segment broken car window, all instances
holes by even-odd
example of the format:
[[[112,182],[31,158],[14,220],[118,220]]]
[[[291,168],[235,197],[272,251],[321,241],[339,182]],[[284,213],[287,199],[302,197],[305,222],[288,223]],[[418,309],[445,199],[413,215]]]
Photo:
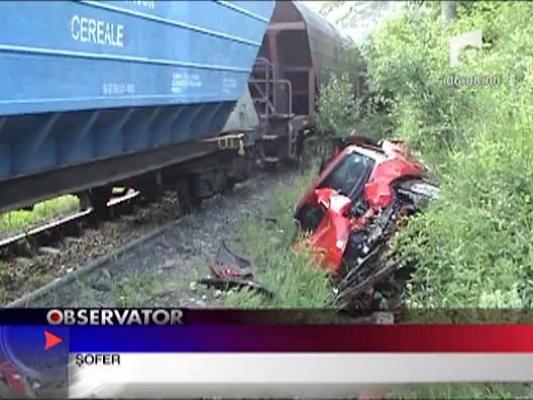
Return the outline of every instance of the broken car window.
[[[374,164],[374,162],[371,158],[355,152],[347,155],[332,171],[319,186],[319,188],[331,188],[342,194],[347,196],[354,200],[359,197],[364,185],[369,178]]]

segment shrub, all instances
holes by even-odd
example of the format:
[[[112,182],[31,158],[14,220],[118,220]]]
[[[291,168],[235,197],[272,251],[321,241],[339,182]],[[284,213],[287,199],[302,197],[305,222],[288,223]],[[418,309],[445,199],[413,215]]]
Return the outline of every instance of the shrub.
[[[329,81],[321,87],[318,103],[318,108],[319,112],[317,122],[318,133],[321,137],[325,137],[337,134],[348,134],[357,120],[359,115],[357,104],[354,96],[355,90],[347,72],[343,72],[339,74],[331,74]]]
[[[533,51],[529,43],[533,35],[533,7],[527,3],[476,2],[469,7],[459,6],[457,19],[448,24],[443,23],[436,8],[417,4],[386,24],[373,35],[370,46],[366,51],[371,87],[388,99],[390,105],[384,129],[407,139],[414,148],[422,152],[441,182],[442,196],[425,213],[412,220],[395,244],[401,259],[416,264],[417,268],[407,287],[406,300],[410,307],[532,307],[533,253],[530,249],[533,242],[533,144],[532,127]],[[448,40],[451,35],[482,28],[485,42],[481,50],[465,52],[460,67],[452,70],[448,63]],[[449,86],[445,80],[452,75],[473,76],[498,76],[500,85]]]

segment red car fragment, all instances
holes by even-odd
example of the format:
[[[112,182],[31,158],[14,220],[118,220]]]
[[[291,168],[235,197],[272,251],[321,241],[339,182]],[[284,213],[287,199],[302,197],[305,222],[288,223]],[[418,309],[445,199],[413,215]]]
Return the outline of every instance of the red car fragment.
[[[296,206],[295,217],[302,229],[310,231],[309,241],[314,252],[322,256],[322,266],[335,275],[341,274],[350,240],[355,233],[365,231],[373,221],[386,209],[391,206],[396,195],[396,185],[407,180],[423,181],[426,175],[426,169],[424,165],[410,157],[402,143],[391,141],[372,143],[367,140],[361,141],[354,137],[352,143],[338,151]]]

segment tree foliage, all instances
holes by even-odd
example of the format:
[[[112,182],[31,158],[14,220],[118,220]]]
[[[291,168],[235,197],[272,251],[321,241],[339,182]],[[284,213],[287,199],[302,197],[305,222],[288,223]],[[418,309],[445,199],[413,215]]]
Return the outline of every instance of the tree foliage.
[[[419,150],[430,164],[442,187],[442,195],[426,213],[414,219],[395,243],[401,260],[415,264],[417,269],[408,286],[406,300],[411,307],[532,307],[533,301],[533,137],[530,130],[533,125],[533,48],[531,44],[533,37],[533,5],[529,3],[475,2],[467,6],[459,5],[457,18],[444,24],[437,8],[420,4],[411,5],[404,13],[388,22],[372,36],[371,44],[366,52],[371,88],[389,101],[385,128],[395,135],[405,137],[415,149]],[[449,64],[449,40],[451,36],[481,28],[485,42],[481,50],[466,51],[461,57],[462,66],[452,69]],[[450,85],[450,77],[468,77],[470,81]],[[485,77],[497,77],[496,84],[481,83]]]
[[[326,84],[321,87],[318,103],[318,107],[319,113],[317,122],[317,126],[320,136],[325,137],[340,134],[348,134],[352,128],[359,115],[358,110],[357,103],[354,96],[355,92],[354,87],[347,73],[343,72],[339,74],[331,74],[330,78]]]

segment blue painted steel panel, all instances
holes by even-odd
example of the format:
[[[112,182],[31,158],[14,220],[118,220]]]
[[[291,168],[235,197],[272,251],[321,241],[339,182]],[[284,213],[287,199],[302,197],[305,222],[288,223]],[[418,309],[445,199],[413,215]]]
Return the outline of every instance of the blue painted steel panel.
[[[0,89],[0,181],[161,147],[219,133],[238,99],[243,92],[274,7],[274,1],[251,2],[215,1],[160,1],[146,0],[114,1],[14,1],[0,0],[0,73],[3,79]]]
[[[248,23],[247,29],[242,29],[243,15],[264,23],[268,23],[272,12],[272,6],[271,2],[258,1],[254,2],[249,1],[244,4],[236,4],[240,2],[224,1],[195,1],[193,10],[189,7],[176,7],[173,2],[165,1],[158,2],[154,1],[134,1],[112,0],[99,5],[112,10],[119,10],[148,19],[161,21],[170,24],[178,24],[202,31],[209,32],[215,35],[232,37],[232,39],[254,43],[264,35],[264,25],[260,23]],[[235,12],[229,12],[220,6],[227,8]],[[202,16],[201,20],[197,16]]]
[[[19,1],[0,1],[0,73],[4,77],[0,94],[0,115],[116,107],[234,101],[241,95],[274,6],[274,2],[184,1],[71,1],[67,2]]]

